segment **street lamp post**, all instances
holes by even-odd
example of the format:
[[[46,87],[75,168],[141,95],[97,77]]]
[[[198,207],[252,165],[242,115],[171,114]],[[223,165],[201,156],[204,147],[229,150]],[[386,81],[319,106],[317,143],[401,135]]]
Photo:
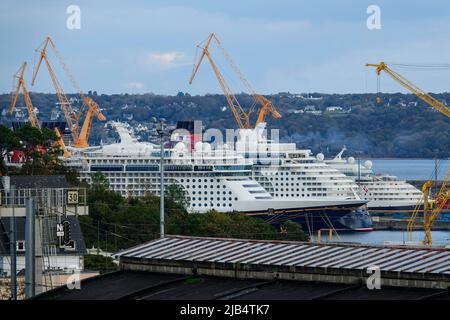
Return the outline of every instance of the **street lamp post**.
[[[163,137],[164,139],[164,133],[166,122],[164,118],[160,119],[157,119],[153,117],[152,122],[156,127],[157,134],[159,135],[160,141],[160,238],[164,238],[165,233],[164,226],[165,228],[164,215],[164,142]]]

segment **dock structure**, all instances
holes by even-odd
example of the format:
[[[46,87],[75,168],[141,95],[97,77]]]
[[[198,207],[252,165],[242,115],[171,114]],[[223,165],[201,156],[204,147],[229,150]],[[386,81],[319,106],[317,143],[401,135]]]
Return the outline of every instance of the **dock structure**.
[[[270,280],[274,279],[287,280],[314,281],[333,283],[358,284],[365,283],[370,274],[367,270],[380,269],[381,285],[414,288],[429,288],[448,289],[450,285],[450,251],[444,248],[427,248],[417,247],[361,245],[342,243],[323,244],[298,242],[189,237],[185,236],[169,236],[165,238],[145,243],[121,252],[116,255],[120,260],[121,269],[131,271],[147,271],[169,273],[206,275],[211,276],[261,279]]]

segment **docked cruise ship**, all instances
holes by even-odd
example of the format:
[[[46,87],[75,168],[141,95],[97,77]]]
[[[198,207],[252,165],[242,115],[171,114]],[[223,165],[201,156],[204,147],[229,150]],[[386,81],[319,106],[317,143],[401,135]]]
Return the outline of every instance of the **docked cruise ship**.
[[[403,180],[401,180],[394,176],[383,174],[375,174],[372,169],[372,163],[369,159],[362,164],[358,164],[353,157],[343,158],[342,155],[347,149],[345,147],[332,159],[324,160],[325,163],[332,167],[337,169],[355,181],[359,186],[358,191],[362,198],[369,201],[368,207],[371,214],[378,214],[398,212],[403,213],[408,213],[412,212],[421,199],[421,192],[415,187]]]
[[[165,185],[177,184],[184,189],[188,204],[187,211],[201,213],[212,209],[222,212],[237,211],[267,219],[274,223],[280,223],[286,220],[296,221],[315,229],[333,226],[337,229],[355,229],[353,214],[367,202],[357,195],[344,187],[337,187],[343,181],[335,180],[336,186],[333,191],[323,190],[319,176],[328,174],[326,170],[322,172],[304,172],[272,171],[272,175],[267,171],[268,179],[296,179],[288,196],[282,197],[272,193],[277,185],[273,184],[273,190],[267,191],[254,177],[254,164],[252,160],[243,156],[225,144],[220,147],[212,148],[210,144],[198,140],[193,148],[182,142],[174,143],[171,147],[164,150]],[[120,137],[120,142],[73,152],[67,163],[79,172],[82,180],[90,181],[92,173],[102,172],[109,181],[111,189],[125,196],[142,196],[148,193],[158,195],[159,189],[160,147],[151,143],[138,141],[130,135],[128,125],[121,123],[114,123]]]
[[[256,181],[276,199],[282,199],[299,200],[306,203],[320,203],[316,206],[310,205],[305,211],[305,219],[320,220],[332,217],[335,222],[334,224],[360,231],[372,231],[372,223],[369,213],[363,208],[358,208],[350,204],[355,201],[363,200],[358,193],[358,187],[354,180],[315,158],[309,149],[297,149],[296,143],[282,143],[267,138],[266,123],[259,123],[255,129],[240,129],[239,138],[235,145],[235,150],[245,158],[253,161],[252,178]],[[346,202],[350,203],[347,207]]]

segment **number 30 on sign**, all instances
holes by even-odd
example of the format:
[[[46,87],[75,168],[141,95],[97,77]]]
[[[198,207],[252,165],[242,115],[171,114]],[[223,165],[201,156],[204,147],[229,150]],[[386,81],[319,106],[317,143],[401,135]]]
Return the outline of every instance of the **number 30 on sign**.
[[[78,191],[68,191],[68,204],[77,204],[78,202]]]

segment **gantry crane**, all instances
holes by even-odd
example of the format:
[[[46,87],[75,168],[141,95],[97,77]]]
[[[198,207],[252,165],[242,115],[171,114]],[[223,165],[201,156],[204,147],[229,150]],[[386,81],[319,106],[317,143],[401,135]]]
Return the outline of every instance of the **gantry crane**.
[[[106,121],[105,117],[101,112],[99,105],[95,101],[84,94],[74,77],[65,63],[55,44],[49,36],[44,41],[43,45],[36,50],[40,54],[40,58],[35,66],[33,74],[33,85],[42,62],[45,61],[61,105],[63,109],[74,139],[72,147],[79,148],[84,148],[89,146],[88,141],[94,116],[101,121]],[[47,52],[48,44],[52,49],[73,86],[82,100],[83,104],[78,113],[74,112],[60,84],[48,59]],[[79,129],[79,121],[84,112],[85,114],[83,125]]]
[[[24,79],[24,75],[26,68],[27,64],[28,63],[24,62],[21,67],[14,76],[15,79],[17,79],[17,85],[13,94],[11,103],[9,111],[9,114],[12,115],[14,111],[19,93],[20,89],[22,89],[22,91],[28,112],[28,116],[31,126],[39,128],[39,123],[35,113],[34,108],[32,103],[28,92],[26,86]]]
[[[194,64],[192,73],[189,82],[191,85],[205,56],[207,57],[222,89],[239,128],[251,128],[253,127],[250,122],[250,116],[258,107],[259,111],[255,126],[262,122],[265,122],[266,117],[270,114],[277,119],[281,118],[281,114],[276,109],[272,102],[260,94],[257,94],[231,57],[227,52],[216,35],[212,32],[204,43],[204,45],[200,44],[196,46],[202,51],[196,64]],[[228,61],[243,83],[249,93],[253,96],[254,100],[252,105],[247,112],[243,109],[238,100],[225,80],[217,65],[213,59],[209,50],[212,41],[214,41],[217,46],[221,51],[226,60]]]
[[[407,225],[407,230],[410,235],[414,225],[414,222],[423,203],[423,224],[425,231],[425,237],[424,244],[428,245],[432,245],[432,240],[431,229],[434,221],[450,198],[450,188],[447,184],[450,173],[449,169],[445,178],[439,193],[434,202],[430,202],[429,197],[429,193],[433,183],[430,181],[425,182],[422,187],[422,196],[413,213]],[[424,91],[402,76],[393,70],[389,68],[385,62],[381,62],[378,64],[366,64],[366,66],[376,68],[377,77],[383,71],[400,84],[436,110],[448,117],[450,117],[450,108]]]

